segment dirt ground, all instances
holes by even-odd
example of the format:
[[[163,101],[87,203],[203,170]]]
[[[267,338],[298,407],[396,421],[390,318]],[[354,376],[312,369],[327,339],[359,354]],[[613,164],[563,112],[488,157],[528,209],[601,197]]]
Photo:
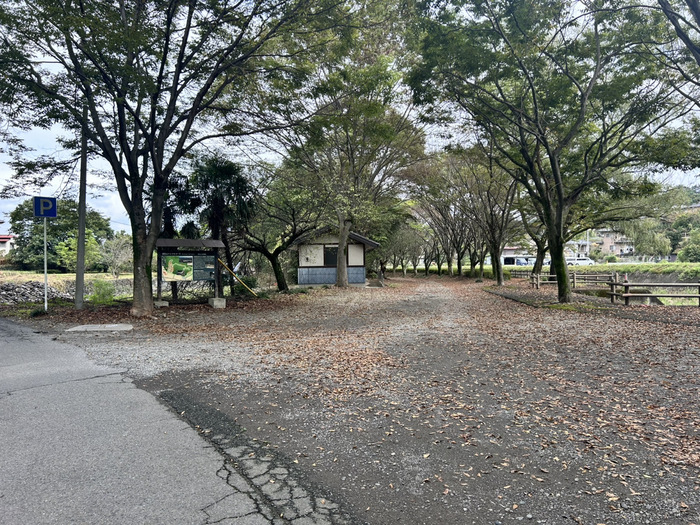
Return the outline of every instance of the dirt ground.
[[[265,449],[309,484],[339,503],[357,524],[506,524],[524,522],[547,524],[665,524],[700,525],[700,307],[611,306],[604,302],[580,298],[574,307],[552,308],[554,290],[531,291],[524,282],[514,282],[492,294],[491,284],[457,279],[424,279],[391,279],[389,288],[335,289],[231,305],[223,311],[200,306],[173,306],[149,320],[129,320],[125,308],[76,314],[67,310],[31,321],[39,330],[54,333],[57,338],[84,346],[96,360],[127,367],[139,386],[153,392],[205,435],[222,434]],[[132,334],[90,336],[62,331],[77,322],[133,322]],[[190,353],[167,354],[186,347]]]

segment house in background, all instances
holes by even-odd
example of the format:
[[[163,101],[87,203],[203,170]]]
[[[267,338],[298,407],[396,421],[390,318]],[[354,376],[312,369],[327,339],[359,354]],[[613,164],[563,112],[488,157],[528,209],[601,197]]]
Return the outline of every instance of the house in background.
[[[611,255],[621,256],[634,254],[634,242],[620,233],[609,229],[598,230],[598,234],[601,238],[601,251],[604,256]]]
[[[295,246],[298,252],[298,270],[297,281],[299,285],[314,285],[335,284],[336,280],[338,251],[338,235],[331,232],[330,227],[325,227],[297,242]],[[347,255],[348,284],[365,286],[366,280],[366,252],[379,247],[379,243],[350,231],[348,242]]]
[[[14,235],[0,235],[0,256],[4,256],[8,254],[14,245]]]

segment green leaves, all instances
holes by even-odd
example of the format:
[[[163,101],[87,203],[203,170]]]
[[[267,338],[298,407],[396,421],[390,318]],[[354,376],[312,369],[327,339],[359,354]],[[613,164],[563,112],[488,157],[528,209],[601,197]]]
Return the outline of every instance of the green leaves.
[[[15,246],[10,255],[13,262],[27,269],[43,269],[43,219],[33,217],[33,207],[32,200],[28,199],[16,207],[10,214],[10,232],[16,235]],[[69,200],[58,200],[58,217],[47,220],[48,262],[50,268],[70,268],[74,261],[75,249],[75,240],[78,224],[77,202]],[[86,217],[86,224],[91,233],[87,238],[88,246],[93,240],[95,244],[111,237],[113,233],[109,225],[109,220],[96,211],[88,209]]]

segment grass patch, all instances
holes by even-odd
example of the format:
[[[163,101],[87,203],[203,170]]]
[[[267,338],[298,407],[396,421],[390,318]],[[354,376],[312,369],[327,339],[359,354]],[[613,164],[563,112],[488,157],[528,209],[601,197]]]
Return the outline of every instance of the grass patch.
[[[7,305],[0,305],[0,316],[5,318],[14,319],[26,319],[38,317],[45,315],[53,310],[64,308],[73,308],[75,303],[62,299],[50,299],[48,302],[48,312],[44,310],[44,306],[43,302],[30,302]]]
[[[280,292],[281,293],[286,295],[307,294],[310,292],[310,289],[306,287],[302,287],[298,288],[290,288],[284,291]]]
[[[552,303],[541,305],[541,307],[548,308],[556,310],[571,311],[593,311],[608,310],[610,307],[603,307],[595,304],[576,302],[574,303]]]
[[[48,312],[42,307],[40,308],[33,308],[29,314],[29,317],[34,318],[42,316],[47,315]]]

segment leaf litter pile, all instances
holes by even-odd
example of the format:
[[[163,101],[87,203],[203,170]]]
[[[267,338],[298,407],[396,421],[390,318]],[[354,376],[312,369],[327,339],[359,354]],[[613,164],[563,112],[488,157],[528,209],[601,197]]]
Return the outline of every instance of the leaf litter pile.
[[[361,524],[424,523],[504,524],[517,522],[607,525],[633,523],[700,525],[700,307],[612,307],[572,310],[532,307],[488,292],[489,286],[458,279],[427,279],[392,279],[389,289],[316,290],[312,293],[239,304],[220,311],[204,307],[174,307],[153,319],[135,323],[134,337],[119,341],[119,359],[112,355],[112,363],[129,367],[141,386],[155,391],[178,390],[221,412],[236,428],[231,430],[287,459],[291,467],[343,503]],[[127,358],[167,339],[171,345],[190,348],[187,359],[161,363],[160,372],[146,379],[141,360]],[[535,294],[522,283],[508,287],[512,297]],[[541,303],[552,302],[552,290],[537,292]]]

